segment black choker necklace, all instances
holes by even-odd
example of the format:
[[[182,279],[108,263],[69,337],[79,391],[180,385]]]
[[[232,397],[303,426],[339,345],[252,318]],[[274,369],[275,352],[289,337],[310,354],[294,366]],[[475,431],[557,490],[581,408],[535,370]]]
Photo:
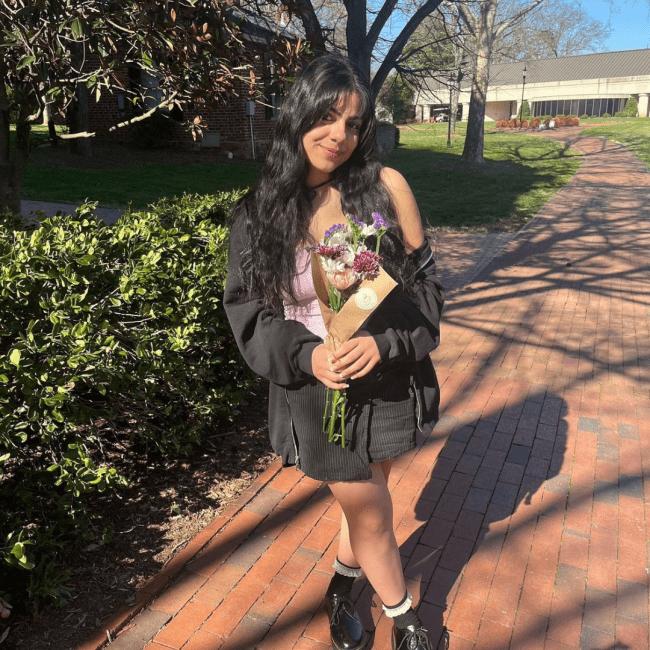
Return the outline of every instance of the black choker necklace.
[[[309,199],[312,200],[316,197],[316,190],[321,187],[331,182],[331,179],[327,180],[308,189],[308,190],[307,194]]]

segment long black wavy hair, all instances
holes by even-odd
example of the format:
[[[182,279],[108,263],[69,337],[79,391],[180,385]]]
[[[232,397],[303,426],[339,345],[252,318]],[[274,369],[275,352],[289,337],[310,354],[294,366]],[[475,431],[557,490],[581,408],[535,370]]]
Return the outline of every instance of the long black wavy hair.
[[[248,244],[241,257],[242,276],[250,291],[261,296],[265,305],[277,315],[282,314],[285,299],[294,299],[293,282],[296,272],[296,250],[311,243],[309,228],[313,212],[306,181],[310,166],[302,144],[303,136],[343,97],[356,94],[360,100],[362,121],[357,145],[350,158],[332,173],[331,185],[340,191],[343,212],[352,214],[365,223],[372,223],[372,212],[380,212],[389,226],[388,233],[382,238],[380,251],[386,271],[397,281],[405,285],[411,284],[413,270],[405,251],[402,234],[390,196],[381,180],[381,166],[375,155],[376,123],[373,94],[362,74],[347,60],[336,54],[328,54],[315,59],[302,71],[283,103],[274,134],[274,139],[259,182],[253,191],[235,208],[233,216],[245,218]]]

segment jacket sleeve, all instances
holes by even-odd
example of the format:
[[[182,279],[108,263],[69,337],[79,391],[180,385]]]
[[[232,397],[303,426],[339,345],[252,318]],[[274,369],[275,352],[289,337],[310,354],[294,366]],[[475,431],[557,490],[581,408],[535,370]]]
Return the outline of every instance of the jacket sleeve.
[[[294,320],[286,320],[273,315],[271,311],[264,306],[260,297],[249,293],[241,280],[240,269],[240,257],[245,245],[245,221],[240,215],[232,225],[229,250],[228,275],[224,295],[224,308],[240,351],[246,362],[255,373],[272,382],[284,386],[295,384],[312,377],[311,356],[314,349],[323,342],[321,338],[311,332],[302,324]]]
[[[397,287],[379,306],[362,328],[367,331],[374,337],[379,349],[382,361],[387,362],[410,360],[420,361],[440,344],[440,319],[444,302],[445,293],[443,288],[435,274],[436,266],[428,241],[410,255],[416,270],[413,289],[409,294]]]

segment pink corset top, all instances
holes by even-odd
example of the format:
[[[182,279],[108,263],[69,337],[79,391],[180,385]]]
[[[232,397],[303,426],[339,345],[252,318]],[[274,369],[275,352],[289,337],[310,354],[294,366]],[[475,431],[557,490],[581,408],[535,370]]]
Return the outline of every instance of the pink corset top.
[[[297,254],[296,264],[297,272],[293,286],[298,304],[285,302],[285,318],[298,321],[305,325],[312,333],[325,339],[327,333],[318,302],[312,278],[309,252],[302,248]]]

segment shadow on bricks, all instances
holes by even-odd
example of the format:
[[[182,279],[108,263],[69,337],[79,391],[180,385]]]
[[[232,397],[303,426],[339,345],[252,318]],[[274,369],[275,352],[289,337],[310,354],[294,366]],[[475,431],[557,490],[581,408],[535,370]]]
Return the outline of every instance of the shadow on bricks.
[[[429,439],[424,441],[420,454],[437,438],[449,436],[438,456],[431,474],[414,506],[417,527],[400,547],[409,588],[420,604],[418,610],[434,644],[444,648],[442,637],[445,625],[453,638],[474,639],[484,616],[494,619],[514,617],[521,594],[535,598],[535,587],[526,585],[526,573],[540,572],[552,590],[556,561],[545,564],[546,556],[531,553],[532,546],[559,545],[571,476],[561,473],[567,445],[567,423],[562,417],[565,407],[563,400],[552,393],[531,391],[525,398],[513,403],[505,401],[502,408],[481,413],[463,412],[460,416],[444,415]]]

